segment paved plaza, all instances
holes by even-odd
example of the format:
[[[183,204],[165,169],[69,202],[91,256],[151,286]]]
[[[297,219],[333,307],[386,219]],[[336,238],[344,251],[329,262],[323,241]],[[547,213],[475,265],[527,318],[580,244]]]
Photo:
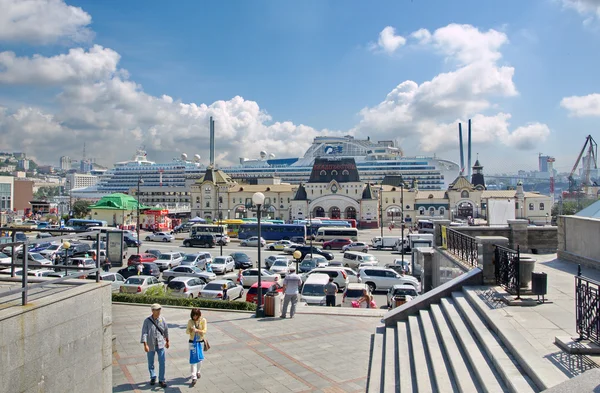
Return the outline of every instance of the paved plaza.
[[[169,324],[172,347],[167,352],[167,392],[195,391],[202,392],[254,392],[317,392],[336,393],[365,391],[371,335],[381,321],[380,317],[362,317],[327,315],[297,314],[294,319],[265,318],[257,321],[251,313],[204,310],[203,315],[208,321],[208,338],[212,348],[205,353],[206,358],[201,367],[202,376],[194,388],[190,388],[190,378],[188,340],[185,330],[189,315],[189,309],[164,307],[163,314]],[[116,337],[116,352],[113,357],[113,392],[163,391],[158,385],[150,386],[145,352],[139,343],[142,322],[150,313],[149,306],[125,305],[114,304],[113,309],[113,333]]]

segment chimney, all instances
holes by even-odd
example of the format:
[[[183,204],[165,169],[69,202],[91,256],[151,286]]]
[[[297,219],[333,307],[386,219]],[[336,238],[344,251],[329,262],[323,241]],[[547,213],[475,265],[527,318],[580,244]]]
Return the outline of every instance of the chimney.
[[[212,116],[210,118],[210,159],[209,164],[214,167],[214,159],[215,147],[214,122]]]
[[[472,143],[471,136],[471,119],[469,119],[468,122],[468,153],[467,151],[468,157],[468,179],[470,179],[472,174],[471,152]]]
[[[465,167],[464,164],[464,149],[462,133],[462,125],[463,124],[459,123],[459,139],[460,159],[460,175],[463,175]]]

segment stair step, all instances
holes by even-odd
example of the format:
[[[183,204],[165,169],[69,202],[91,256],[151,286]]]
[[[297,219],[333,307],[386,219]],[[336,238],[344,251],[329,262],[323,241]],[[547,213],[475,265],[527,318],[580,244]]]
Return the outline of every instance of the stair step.
[[[532,393],[537,391],[537,387],[534,388],[530,382],[517,367],[513,361],[507,354],[496,338],[492,334],[468,301],[464,293],[453,293],[453,298],[456,306],[464,317],[488,356],[510,393]]]
[[[467,364],[467,362],[460,350],[460,349],[439,305],[435,304],[431,306],[431,313],[449,361],[458,391],[462,393],[470,393],[478,391],[474,376]]]
[[[385,332],[384,349],[384,358],[383,362],[384,366],[383,371],[383,392],[393,392],[398,391],[397,382],[396,351],[396,333],[394,327],[386,327]]]
[[[444,355],[440,346],[431,317],[429,310],[420,310],[419,314],[427,348],[431,362],[432,370],[436,387],[435,392],[445,393],[447,392],[451,393],[454,392],[453,385],[444,359]]]
[[[441,301],[441,306],[451,325],[455,334],[458,339],[478,381],[482,391],[488,393],[502,393],[505,391],[502,385],[496,377],[487,360],[481,351],[481,349],[467,326],[462,319],[453,301],[444,297]]]
[[[414,373],[411,359],[413,351],[411,351],[409,334],[407,322],[402,321],[396,323],[396,331],[397,337],[396,341],[397,345],[397,362],[396,362],[399,374],[399,391],[402,393],[410,393],[414,392],[413,379]]]
[[[367,390],[368,393],[380,393],[381,389],[382,371],[383,349],[384,335],[381,333],[374,333],[372,341],[372,351],[370,367]]]
[[[536,350],[527,340],[515,327],[498,315],[493,315],[485,303],[481,300],[476,292],[477,288],[464,287],[463,290],[464,295],[472,306],[483,318],[489,327],[499,338],[536,386],[542,391],[566,381],[569,379],[563,372],[540,354]]]
[[[410,339],[412,346],[412,351],[413,367],[416,383],[416,390],[420,393],[432,393],[433,391],[427,358],[421,334],[420,323],[418,317],[413,315],[408,317]]]

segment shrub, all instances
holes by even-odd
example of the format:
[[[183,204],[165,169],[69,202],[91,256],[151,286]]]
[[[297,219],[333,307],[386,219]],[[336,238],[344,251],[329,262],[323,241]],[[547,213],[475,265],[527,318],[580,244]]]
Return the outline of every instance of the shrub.
[[[192,299],[166,296],[152,296],[147,294],[141,295],[118,293],[112,293],[112,300],[115,302],[119,302],[143,304],[149,304],[158,303],[162,305],[166,305],[188,307],[198,307],[204,309],[223,309],[249,311],[256,311],[256,304],[247,302],[200,299],[196,298]]]

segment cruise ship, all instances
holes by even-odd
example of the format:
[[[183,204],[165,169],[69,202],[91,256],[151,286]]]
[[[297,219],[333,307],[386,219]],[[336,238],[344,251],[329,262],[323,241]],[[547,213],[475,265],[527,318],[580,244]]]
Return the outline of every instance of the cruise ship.
[[[236,180],[252,181],[260,178],[271,177],[279,177],[281,181],[296,184],[307,181],[310,176],[315,158],[328,158],[333,160],[347,158],[354,158],[361,181],[377,183],[382,181],[386,175],[401,175],[408,181],[417,180],[420,190],[444,190],[459,175],[459,164],[434,157],[405,157],[399,146],[393,141],[382,141],[374,142],[369,139],[359,140],[351,136],[337,137],[322,136],[314,139],[313,143],[303,156],[298,158],[277,158],[273,155],[263,151],[257,159],[240,158],[240,165],[219,168]],[[200,178],[207,168],[200,163],[200,156],[196,155],[189,161],[186,153],[168,163],[158,163],[148,160],[147,153],[142,149],[138,149],[132,160],[116,163],[114,168],[101,175],[97,185],[73,191],[79,195],[102,195],[117,192],[125,193],[137,186],[139,179],[143,179],[143,187],[186,187],[186,179]]]

